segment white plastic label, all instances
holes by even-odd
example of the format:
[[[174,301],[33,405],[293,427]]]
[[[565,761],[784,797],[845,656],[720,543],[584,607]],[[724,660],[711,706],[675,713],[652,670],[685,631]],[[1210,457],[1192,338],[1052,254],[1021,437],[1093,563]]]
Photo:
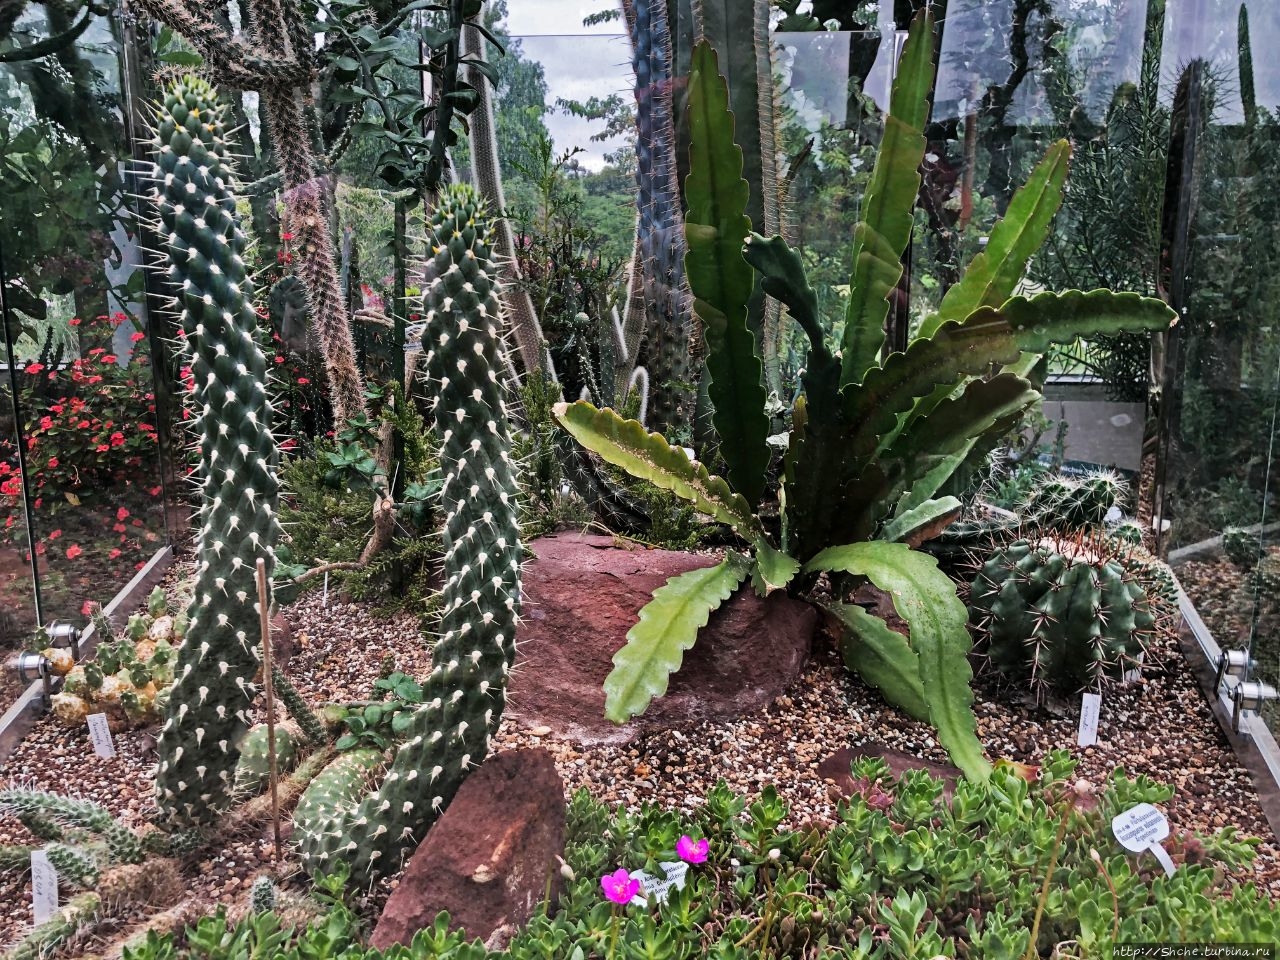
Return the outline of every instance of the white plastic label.
[[[111,758],[117,756],[107,718],[105,713],[89,714],[87,720],[90,736],[96,755],[101,758]]]
[[[1081,712],[1077,741],[1079,746],[1085,747],[1097,744],[1097,738],[1100,714],[1101,696],[1095,693],[1083,693]]]
[[[1167,875],[1173,876],[1176,867],[1160,843],[1170,835],[1170,827],[1163,813],[1149,803],[1143,803],[1120,813],[1112,820],[1112,831],[1119,843],[1131,852],[1150,851],[1161,864]]]
[[[629,903],[634,906],[643,906],[650,903],[659,904],[665,903],[668,898],[671,886],[682,889],[685,885],[689,865],[683,861],[674,863],[664,863],[660,864],[666,878],[658,878],[639,870],[631,871],[630,877],[641,881],[641,890]]]
[[[34,850],[31,855],[32,890],[34,922],[37,926],[52,918],[57,911],[59,902],[58,893],[58,878],[57,873],[43,850]]]

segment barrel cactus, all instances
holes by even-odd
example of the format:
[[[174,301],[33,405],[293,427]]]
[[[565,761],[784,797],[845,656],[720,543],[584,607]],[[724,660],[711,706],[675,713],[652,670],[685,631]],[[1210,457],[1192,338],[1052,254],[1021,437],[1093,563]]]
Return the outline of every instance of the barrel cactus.
[[[158,231],[165,240],[169,279],[178,290],[182,334],[194,383],[191,395],[198,438],[201,503],[197,539],[198,571],[187,631],[178,651],[174,682],[158,742],[157,800],[163,814],[176,825],[206,822],[231,804],[239,741],[249,728],[247,709],[256,695],[258,616],[255,565],[260,558],[272,567],[278,531],[277,447],[271,433],[272,406],[265,389],[270,367],[259,345],[252,287],[242,255],[245,245],[230,187],[229,147],[222,109],[212,86],[195,76],[172,81],[157,111],[154,144],[156,167],[152,198],[158,210]]]
[[[503,711],[519,611],[521,550],[515,472],[501,377],[506,368],[496,270],[491,251],[493,229],[485,207],[471,186],[458,185],[445,189],[431,219],[431,243],[423,296],[425,372],[441,447],[444,571],[439,632],[422,698],[380,784],[358,804],[313,804],[295,811],[296,834],[305,866],[314,873],[329,870],[341,862],[349,865],[353,884],[400,869],[401,859],[449,803],[465,776],[484,759]]]
[[[1056,537],[1036,541],[1018,540],[994,552],[982,565],[970,588],[970,619],[980,633],[992,664],[1009,677],[1029,683],[1038,700],[1051,691],[1062,694],[1099,690],[1141,664],[1140,658],[1153,634],[1157,621],[1144,585],[1098,540]]]

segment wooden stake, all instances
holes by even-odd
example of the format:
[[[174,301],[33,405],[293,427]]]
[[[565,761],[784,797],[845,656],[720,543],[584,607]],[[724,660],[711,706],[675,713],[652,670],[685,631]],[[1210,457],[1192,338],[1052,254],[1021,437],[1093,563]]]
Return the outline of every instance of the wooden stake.
[[[256,574],[260,613],[260,628],[263,652],[263,678],[266,697],[266,715],[269,761],[269,779],[274,841],[274,855],[277,862],[281,859],[281,832],[278,796],[278,772],[275,733],[274,694],[272,675],[273,669],[273,654],[271,636],[269,586],[264,558],[258,558],[256,566]]]

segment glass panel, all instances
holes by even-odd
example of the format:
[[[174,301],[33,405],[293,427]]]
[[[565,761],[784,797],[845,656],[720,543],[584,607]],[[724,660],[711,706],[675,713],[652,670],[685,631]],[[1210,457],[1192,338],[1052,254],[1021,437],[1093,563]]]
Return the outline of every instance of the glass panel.
[[[1177,78],[1170,99],[1176,117],[1181,115],[1186,163],[1182,199],[1189,230],[1185,254],[1172,249],[1173,266],[1186,262],[1170,284],[1185,314],[1166,364],[1170,401],[1166,423],[1165,504],[1169,544],[1181,550],[1180,577],[1219,644],[1228,649],[1250,649],[1257,664],[1250,677],[1280,687],[1280,540],[1278,536],[1275,461],[1280,392],[1280,221],[1273,188],[1280,171],[1280,67],[1268,53],[1280,40],[1280,26],[1269,3],[1181,2],[1170,4],[1172,18],[1165,34],[1165,70]],[[1280,715],[1274,703],[1263,712],[1274,729]],[[1227,534],[1220,550],[1214,538]]]
[[[4,712],[23,688],[12,671],[4,667],[13,655],[24,649],[38,621],[25,509],[19,452],[20,444],[11,387],[11,371],[4,339],[0,337],[0,713]]]
[[[129,155],[122,106],[118,22],[99,17],[74,41],[39,59],[6,62],[0,70],[0,227],[18,387],[17,410],[27,457],[26,488],[31,497],[42,619],[85,621],[90,603],[108,601],[165,542],[165,485],[161,479],[156,403],[145,318],[139,244],[123,172]],[[12,26],[7,40],[23,46],[66,30],[61,6],[31,4]]]

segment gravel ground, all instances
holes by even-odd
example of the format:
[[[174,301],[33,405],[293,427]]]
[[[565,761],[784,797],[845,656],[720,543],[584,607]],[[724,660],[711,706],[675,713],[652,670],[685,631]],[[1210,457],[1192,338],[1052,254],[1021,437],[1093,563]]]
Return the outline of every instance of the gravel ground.
[[[830,785],[815,774],[818,763],[842,747],[874,742],[940,762],[947,758],[928,728],[890,707],[845,671],[826,643],[820,643],[804,677],[773,704],[738,721],[673,730],[630,745],[587,749],[541,730],[504,721],[497,747],[544,746],[554,755],[569,792],[583,786],[608,802],[634,806],[646,801],[688,810],[721,778],[740,791],[753,794],[772,782],[790,804],[792,825],[833,822],[836,811]],[[976,709],[980,735],[992,756],[1035,763],[1051,748],[1069,748],[1081,756],[1081,775],[1101,783],[1116,765],[1176,786],[1176,795],[1166,808],[1174,831],[1211,832],[1230,826],[1262,840],[1252,878],[1280,899],[1280,851],[1258,807],[1255,791],[1220,732],[1173,642],[1149,653],[1145,680],[1104,697],[1098,745],[1080,751],[1074,746],[1078,712],[1009,705],[988,680],[978,681]],[[389,667],[422,674],[430,658],[413,616],[378,618],[357,604],[333,602],[327,606],[313,593],[289,608],[296,648],[287,670],[311,703],[365,698],[379,675]],[[68,730],[45,718],[0,770],[0,779],[74,793],[101,803],[131,824],[142,825],[155,810],[151,798],[154,740],[145,730],[116,736],[117,758],[96,759],[84,730]],[[235,901],[259,873],[272,869],[269,828],[250,838],[190,867],[188,892],[212,903]],[[11,873],[0,878],[0,900],[17,906],[0,917],[0,943],[12,940],[29,924],[30,884]],[[0,817],[0,843],[32,842],[16,821]],[[101,945],[89,936],[83,947],[91,953]],[[382,900],[386,889],[374,894],[370,908]],[[287,877],[295,871],[286,865],[275,870]]]

